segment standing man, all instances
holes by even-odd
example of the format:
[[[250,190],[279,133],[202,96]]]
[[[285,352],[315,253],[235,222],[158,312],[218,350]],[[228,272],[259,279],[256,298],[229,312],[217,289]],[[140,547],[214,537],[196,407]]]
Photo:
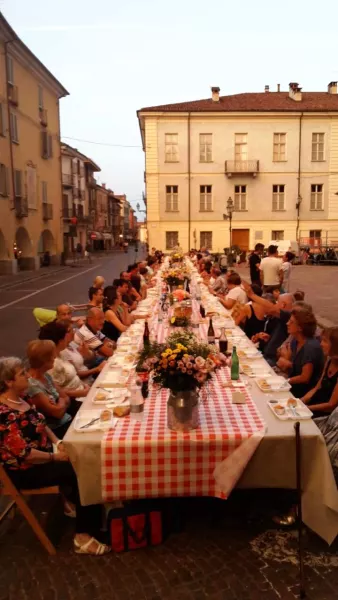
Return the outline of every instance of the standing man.
[[[261,261],[261,256],[264,250],[264,245],[260,243],[256,243],[254,251],[251,254],[249,258],[249,263],[251,283],[261,285],[260,275],[260,271],[259,269]]]
[[[268,256],[264,258],[261,262],[259,266],[261,279],[261,283],[263,287],[263,292],[266,292],[267,288],[280,289],[283,282],[283,278],[282,261],[278,256],[278,246],[274,245],[270,245],[268,248]]]

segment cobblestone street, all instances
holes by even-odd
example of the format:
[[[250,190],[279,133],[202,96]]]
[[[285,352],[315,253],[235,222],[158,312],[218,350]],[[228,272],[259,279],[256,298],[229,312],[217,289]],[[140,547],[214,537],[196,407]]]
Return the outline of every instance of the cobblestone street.
[[[19,516],[8,523],[0,539],[1,574],[0,579],[0,600],[25,600],[33,597],[37,600],[112,600],[116,599],[137,600],[291,600],[298,597],[297,535],[295,531],[284,532],[272,529],[269,515],[269,492],[236,494],[222,505],[222,521],[213,503],[196,501],[188,506],[190,515],[183,531],[171,535],[163,545],[127,553],[97,558],[78,556],[71,551],[71,528],[60,514],[58,519],[53,511],[54,540],[61,518],[64,534],[60,542],[56,557],[48,557],[29,529]],[[304,536],[306,588],[308,600],[333,600],[337,599],[338,571],[337,542],[330,548],[315,535],[307,531]],[[214,515],[213,521],[209,518],[212,510]]]

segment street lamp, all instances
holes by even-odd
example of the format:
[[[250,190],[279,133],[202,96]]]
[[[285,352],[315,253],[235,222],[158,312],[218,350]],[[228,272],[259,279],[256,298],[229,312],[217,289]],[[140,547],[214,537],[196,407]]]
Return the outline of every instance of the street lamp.
[[[226,208],[227,213],[222,215],[224,220],[229,220],[229,247],[231,253],[232,243],[232,216],[235,209],[233,201],[231,197],[229,197],[227,201]]]

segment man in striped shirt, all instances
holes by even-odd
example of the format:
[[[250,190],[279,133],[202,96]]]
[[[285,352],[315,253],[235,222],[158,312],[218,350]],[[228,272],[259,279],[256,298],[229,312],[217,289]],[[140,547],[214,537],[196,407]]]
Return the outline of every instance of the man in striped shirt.
[[[92,308],[88,311],[85,324],[80,329],[75,332],[74,339],[75,343],[80,345],[85,342],[88,347],[99,355],[106,358],[112,356],[115,345],[110,339],[103,335],[101,331],[104,323],[104,313],[98,308]]]

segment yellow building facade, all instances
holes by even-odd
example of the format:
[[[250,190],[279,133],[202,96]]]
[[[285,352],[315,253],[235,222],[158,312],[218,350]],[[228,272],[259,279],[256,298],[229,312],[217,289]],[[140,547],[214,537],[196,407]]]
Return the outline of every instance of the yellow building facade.
[[[58,261],[63,247],[62,230],[62,194],[59,107],[60,98],[69,94],[66,90],[19,38],[0,13],[0,272],[14,272],[18,269],[34,269],[40,267],[40,258],[47,250],[50,254],[52,263]]]
[[[268,245],[271,240],[298,240],[303,246],[338,245],[338,99],[336,82],[330,82],[326,92],[303,92],[297,84],[291,84],[288,92],[266,92],[228,96],[219,96],[219,88],[213,88],[211,99],[140,109],[138,115],[145,156],[145,170],[148,238],[149,246],[168,250],[178,243],[184,250],[206,246],[217,253],[230,245],[229,220],[223,219],[227,212],[227,202],[230,197],[234,208],[232,215],[232,243],[246,250],[252,249],[258,241]]]

